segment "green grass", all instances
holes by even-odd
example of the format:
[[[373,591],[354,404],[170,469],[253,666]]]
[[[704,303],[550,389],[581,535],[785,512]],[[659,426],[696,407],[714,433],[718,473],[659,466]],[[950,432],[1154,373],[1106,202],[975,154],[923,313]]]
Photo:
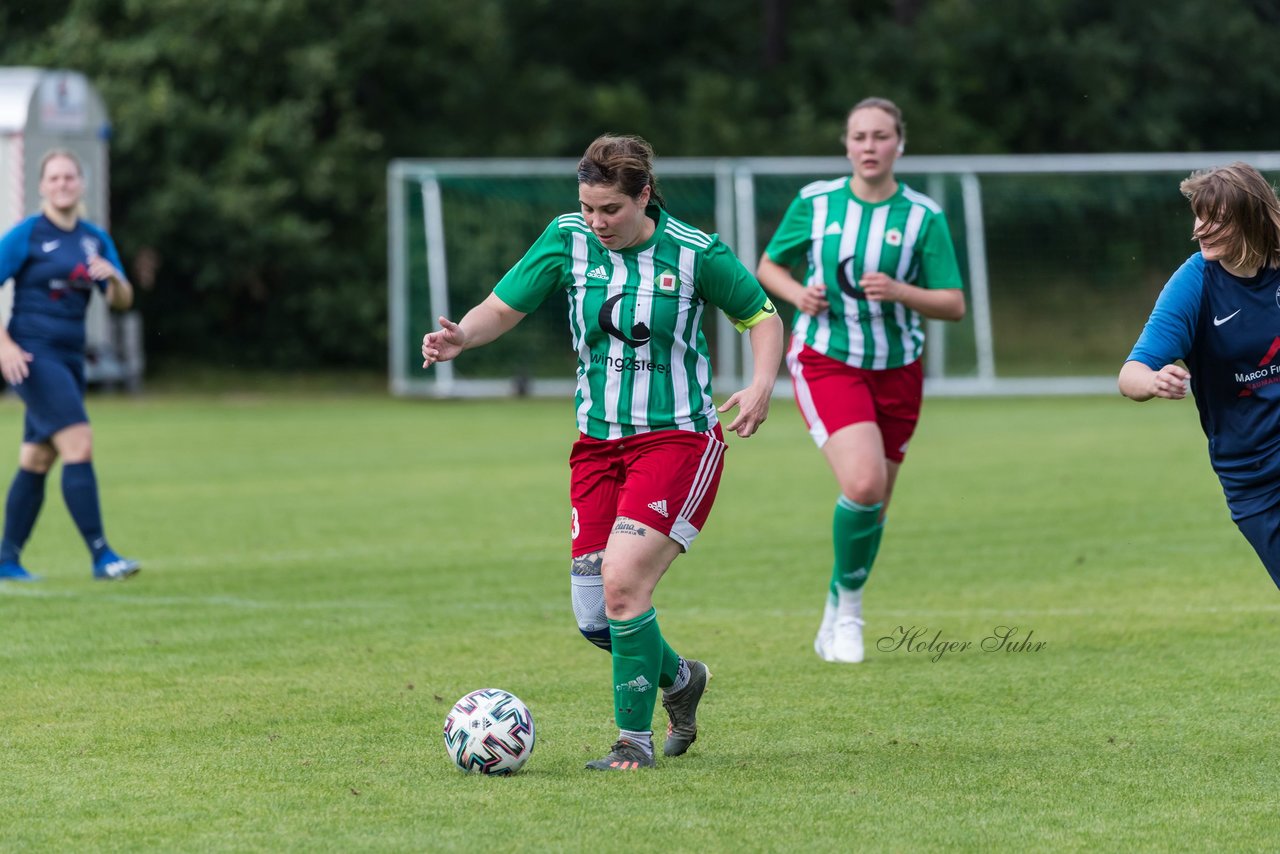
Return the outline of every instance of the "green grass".
[[[96,584],[53,481],[25,561],[45,582],[0,587],[0,851],[570,851],[1243,850],[1272,848],[1280,834],[1274,668],[1280,597],[1226,513],[1189,403],[1133,405],[1118,399],[930,401],[902,477],[866,603],[868,662],[856,667],[823,664],[810,650],[827,580],[833,482],[786,399],[757,438],[731,441],[724,482],[708,528],[657,590],[663,631],[676,649],[708,661],[716,675],[701,711],[702,735],[689,754],[641,775],[593,775],[581,769],[613,740],[608,658],[579,638],[568,602],[567,452],[574,433],[568,402],[406,402],[374,395],[94,398],[97,463],[112,544],[146,566],[133,582]],[[509,780],[468,777],[454,771],[442,748],[441,721],[457,696],[490,684],[518,693],[535,714],[539,743],[525,771]],[[874,648],[903,627],[976,647],[943,655]],[[1039,651],[985,652],[975,645],[1002,625],[1045,644]],[[5,399],[0,416],[16,443],[21,411]]]

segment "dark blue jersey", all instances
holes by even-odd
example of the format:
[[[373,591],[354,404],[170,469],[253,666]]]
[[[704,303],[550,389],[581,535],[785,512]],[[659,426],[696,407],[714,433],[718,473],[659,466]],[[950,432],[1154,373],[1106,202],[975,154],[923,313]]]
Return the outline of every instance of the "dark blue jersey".
[[[116,249],[107,232],[81,219],[71,231],[60,229],[42,214],[21,221],[0,240],[0,283],[11,277],[15,282],[12,314],[8,327],[10,336],[24,346],[45,344],[80,353],[85,347],[84,320],[92,289],[96,285],[105,292],[106,281],[93,282],[88,273],[88,264],[96,256],[103,257],[118,269],[123,269]]]
[[[1264,269],[1248,280],[1231,275],[1216,261],[1206,261],[1199,252],[1189,258],[1166,284],[1139,339],[1128,358],[1156,370],[1181,358],[1191,373],[1191,388],[1208,443],[1210,461],[1221,483],[1234,520],[1271,509],[1280,502],[1280,269]]]

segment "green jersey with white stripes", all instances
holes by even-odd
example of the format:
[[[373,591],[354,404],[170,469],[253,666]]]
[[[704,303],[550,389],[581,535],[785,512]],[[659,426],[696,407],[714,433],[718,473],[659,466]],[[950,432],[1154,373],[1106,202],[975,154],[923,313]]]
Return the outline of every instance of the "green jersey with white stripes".
[[[708,431],[718,422],[711,387],[711,366],[701,322],[708,302],[735,319],[740,331],[774,310],[760,285],[716,235],[709,235],[670,216],[652,204],[646,213],[657,223],[653,236],[644,243],[621,250],[609,250],[596,239],[579,212],[555,218],[527,253],[499,282],[493,292],[514,309],[529,314],[556,291],[567,291],[570,326],[578,359],[576,405],[579,430],[592,438],[608,439],[661,429]]]
[[[936,201],[900,183],[896,194],[879,203],[867,203],[853,195],[849,177],[805,185],[790,206],[765,252],[772,261],[791,268],[806,264],[803,285],[825,284],[830,310],[816,317],[797,311],[792,334],[802,338],[809,347],[840,362],[866,369],[883,369],[904,366],[921,358],[925,337],[920,314],[900,303],[867,300],[858,283],[863,274],[879,271],[899,281],[931,289],[963,287],[951,237],[944,214]]]

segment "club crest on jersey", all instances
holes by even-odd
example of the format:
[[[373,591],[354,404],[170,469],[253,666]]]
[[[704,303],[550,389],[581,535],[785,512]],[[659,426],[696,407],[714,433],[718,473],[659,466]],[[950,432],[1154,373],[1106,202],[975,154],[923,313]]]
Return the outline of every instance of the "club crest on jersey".
[[[669,292],[674,292],[679,288],[680,282],[678,276],[673,272],[668,270],[660,274],[657,278],[658,289]]]
[[[891,228],[885,234],[885,242],[892,246],[897,246],[901,245],[903,239],[903,235],[900,229],[896,228]]]
[[[1280,286],[1278,286],[1276,292],[1276,299],[1278,307],[1280,307]]]

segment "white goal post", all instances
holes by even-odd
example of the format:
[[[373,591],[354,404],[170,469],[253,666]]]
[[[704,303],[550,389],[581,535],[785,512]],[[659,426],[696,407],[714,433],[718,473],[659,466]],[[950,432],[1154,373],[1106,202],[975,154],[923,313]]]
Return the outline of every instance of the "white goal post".
[[[1188,240],[1191,215],[1176,186],[1190,171],[1240,160],[1266,173],[1280,173],[1280,152],[1213,152],[1167,154],[902,156],[895,170],[902,180],[939,201],[946,211],[961,260],[969,311],[962,325],[928,322],[925,379],[929,395],[1069,394],[1114,392],[1115,375],[1164,280],[1195,248]],[[516,328],[535,327],[505,348],[501,339],[486,362],[442,363],[425,372],[417,355],[422,334],[435,327],[437,315],[454,317],[480,301],[553,216],[576,208],[575,159],[504,159],[393,160],[388,169],[389,380],[392,394],[455,397],[519,394],[568,395],[575,386],[568,337],[553,329],[564,309],[549,303]],[[848,161],[838,157],[769,158],[660,158],[654,167],[673,213],[704,230],[717,232],[751,270],[792,196],[807,181],[849,173]],[[718,312],[708,327],[718,390],[738,386],[750,364],[744,340]],[[790,393],[784,369],[778,392]]]

